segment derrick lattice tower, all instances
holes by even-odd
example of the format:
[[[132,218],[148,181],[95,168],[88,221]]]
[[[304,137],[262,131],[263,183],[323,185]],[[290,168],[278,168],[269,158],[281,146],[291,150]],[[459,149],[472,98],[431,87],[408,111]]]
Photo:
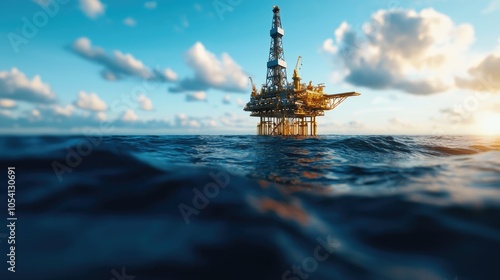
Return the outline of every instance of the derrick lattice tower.
[[[267,67],[266,82],[258,92],[251,76],[252,91],[250,99],[243,110],[251,112],[251,116],[260,118],[257,128],[258,135],[292,135],[305,136],[317,134],[316,116],[324,116],[324,111],[334,109],[348,97],[361,95],[356,92],[351,92],[336,94],[327,94],[323,92],[324,84],[313,85],[312,80],[309,84],[301,83],[302,79],[299,74],[299,68],[301,57],[299,56],[296,67],[293,72],[292,83],[288,83],[286,70],[287,66],[284,55],[283,42],[284,31],[281,20],[279,7],[274,5],[272,25],[270,32],[271,42]]]
[[[267,70],[266,86],[267,88],[275,87],[279,90],[283,90],[288,84],[286,71],[287,65],[285,60],[282,39],[284,35],[284,29],[282,28],[281,19],[279,14],[280,10],[278,6],[274,6],[273,11],[274,15],[273,16],[272,26],[270,32],[271,40],[271,44],[269,54],[269,59],[267,64],[268,72]]]

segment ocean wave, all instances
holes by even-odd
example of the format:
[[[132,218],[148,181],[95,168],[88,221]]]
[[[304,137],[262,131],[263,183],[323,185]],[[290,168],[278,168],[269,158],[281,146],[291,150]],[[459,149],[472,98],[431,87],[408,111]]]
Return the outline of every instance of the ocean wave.
[[[113,279],[124,272],[139,279],[307,279],[351,279],[493,279],[499,273],[495,257],[500,248],[500,151],[497,139],[472,137],[368,136],[323,136],[312,138],[290,138],[243,136],[140,136],[48,137],[2,137],[0,143],[2,166],[16,165],[19,225],[17,233],[18,247],[18,271],[13,279]]]

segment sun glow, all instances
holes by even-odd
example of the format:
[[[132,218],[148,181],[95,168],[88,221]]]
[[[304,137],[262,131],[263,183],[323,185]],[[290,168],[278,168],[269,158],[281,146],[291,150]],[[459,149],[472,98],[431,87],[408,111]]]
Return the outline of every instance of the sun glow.
[[[482,113],[479,115],[478,122],[478,132],[479,134],[490,135],[500,135],[500,114],[498,113],[486,112],[488,113]]]

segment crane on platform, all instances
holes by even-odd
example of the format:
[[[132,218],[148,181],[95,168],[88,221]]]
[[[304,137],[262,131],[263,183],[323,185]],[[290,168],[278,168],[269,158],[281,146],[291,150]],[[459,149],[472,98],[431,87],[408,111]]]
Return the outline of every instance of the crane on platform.
[[[249,77],[250,82],[252,87],[252,97],[255,97],[257,94],[257,90],[252,78],[253,77]]]
[[[292,77],[294,84],[294,88],[295,90],[299,90],[300,88],[300,83],[301,79],[299,75],[299,68],[302,57],[300,56],[299,55],[296,66],[294,70],[293,77]]]
[[[288,84],[286,71],[287,65],[285,59],[282,39],[285,33],[282,24],[279,6],[273,6],[273,18],[270,32],[271,42],[267,67],[266,83],[262,87],[259,95],[252,78],[249,77],[252,87],[251,99],[243,109],[250,112],[252,117],[259,117],[260,121],[257,125],[257,135],[284,135],[313,136],[317,134],[316,116],[324,116],[324,111],[332,110],[349,97],[361,95],[356,92],[351,92],[336,94],[327,94],[323,92],[324,84],[313,85],[312,80],[309,84],[301,83],[299,72],[302,57],[299,56],[292,76],[293,84]]]

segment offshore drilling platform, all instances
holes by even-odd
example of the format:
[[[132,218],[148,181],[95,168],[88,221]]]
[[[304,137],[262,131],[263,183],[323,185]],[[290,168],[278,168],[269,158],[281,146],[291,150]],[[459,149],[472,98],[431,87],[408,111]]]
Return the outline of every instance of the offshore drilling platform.
[[[251,112],[251,117],[259,117],[260,121],[257,126],[257,135],[276,135],[313,136],[317,134],[317,128],[316,117],[320,116],[324,116],[324,111],[333,110],[348,97],[361,95],[356,92],[350,92],[338,94],[326,94],[323,92],[324,84],[313,85],[311,80],[308,85],[301,83],[301,78],[299,75],[299,68],[301,59],[300,55],[293,73],[293,83],[288,83],[286,71],[287,65],[285,61],[282,40],[284,33],[281,22],[280,14],[280,10],[278,6],[274,6],[272,10],[274,14],[270,32],[271,42],[269,57],[267,64],[267,73],[266,84],[258,91],[251,77],[252,91],[250,100],[243,109]]]

